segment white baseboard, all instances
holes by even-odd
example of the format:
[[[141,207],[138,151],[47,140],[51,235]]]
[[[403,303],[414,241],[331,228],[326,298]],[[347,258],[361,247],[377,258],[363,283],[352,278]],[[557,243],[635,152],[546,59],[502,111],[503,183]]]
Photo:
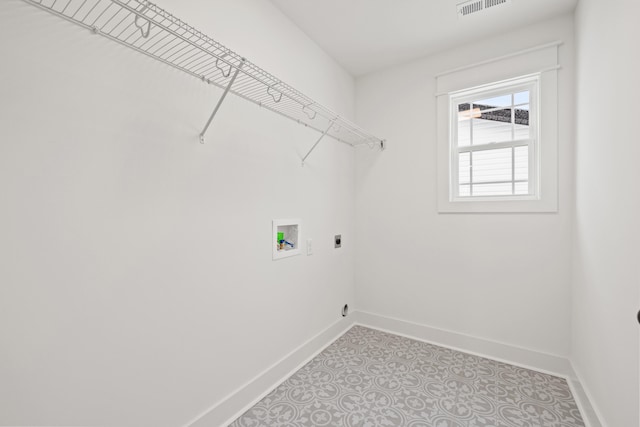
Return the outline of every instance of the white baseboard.
[[[460,333],[437,328],[409,321],[365,312],[359,310],[356,314],[356,323],[362,325],[438,345],[522,367],[557,376],[567,379],[575,379],[575,374],[568,359],[557,355],[553,355]]]
[[[289,353],[281,359],[188,423],[183,427],[197,427],[226,426],[259,401],[271,391],[326,348],[355,324],[422,341],[533,370],[565,378],[570,386],[580,410],[585,418],[586,427],[604,427],[590,401],[590,396],[580,383],[569,359],[528,349],[429,326],[409,321],[356,310],[347,318],[339,320]]]
[[[353,316],[339,320],[304,343],[220,401],[216,403],[191,421],[187,423],[184,427],[198,427],[227,426],[264,397],[271,391],[312,359],[354,325]]]
[[[577,370],[574,364],[574,369],[577,378],[572,385],[572,392],[582,414],[585,422],[586,427],[607,427],[603,420],[604,420],[588,389],[583,381],[582,376],[578,368]]]

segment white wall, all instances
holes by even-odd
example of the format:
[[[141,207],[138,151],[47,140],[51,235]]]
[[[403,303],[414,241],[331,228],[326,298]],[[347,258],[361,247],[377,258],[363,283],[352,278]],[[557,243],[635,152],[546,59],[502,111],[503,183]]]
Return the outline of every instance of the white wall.
[[[382,155],[361,151],[356,154],[356,213],[357,217],[356,286],[358,309],[565,357],[569,355],[571,246],[573,151],[573,32],[571,16],[565,16],[490,39],[477,41],[471,44],[357,79],[357,122],[389,140],[389,147]],[[551,214],[438,214],[436,203],[436,98],[435,75],[440,72],[556,40],[561,40],[559,82],[559,212]]]
[[[577,70],[576,201],[573,325],[572,330],[572,362],[603,423],[610,427],[640,425],[639,412],[639,327],[634,317],[640,307],[640,272],[638,261],[638,251],[640,207],[640,170],[638,163],[640,152],[636,127],[640,113],[640,106],[635,100],[640,99],[640,59],[634,44],[640,37],[637,17],[640,13],[640,4],[635,0],[604,2],[593,0],[580,0],[576,13]]]
[[[354,301],[354,150],[329,138],[320,145],[301,169],[300,160],[319,134],[230,95],[209,130],[206,146],[196,140],[221,91],[18,0],[0,2],[0,308],[0,425],[68,425],[177,426],[186,423],[314,335],[338,320],[343,303]],[[354,81],[268,2],[259,0],[163,1],[161,5],[348,118],[353,115]],[[271,219],[302,217],[306,236],[314,239],[314,255],[271,261]],[[338,233],[343,234],[343,249],[334,251],[331,238]]]

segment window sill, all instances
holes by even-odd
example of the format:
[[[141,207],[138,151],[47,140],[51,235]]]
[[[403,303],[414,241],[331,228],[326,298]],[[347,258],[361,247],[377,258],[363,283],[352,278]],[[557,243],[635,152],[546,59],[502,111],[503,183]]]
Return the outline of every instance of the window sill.
[[[451,201],[446,199],[438,201],[438,213],[554,213],[558,211],[558,207],[557,200],[534,199],[522,200],[482,200],[475,199]]]

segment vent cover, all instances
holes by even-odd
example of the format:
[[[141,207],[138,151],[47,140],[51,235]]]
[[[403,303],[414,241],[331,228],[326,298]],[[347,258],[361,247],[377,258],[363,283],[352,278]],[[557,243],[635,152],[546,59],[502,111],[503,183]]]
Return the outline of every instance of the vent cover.
[[[459,18],[480,12],[484,10],[509,3],[511,3],[511,0],[471,0],[457,5],[457,12]]]
[[[507,0],[484,0],[484,4],[485,8],[489,8],[507,3],[509,1]]]

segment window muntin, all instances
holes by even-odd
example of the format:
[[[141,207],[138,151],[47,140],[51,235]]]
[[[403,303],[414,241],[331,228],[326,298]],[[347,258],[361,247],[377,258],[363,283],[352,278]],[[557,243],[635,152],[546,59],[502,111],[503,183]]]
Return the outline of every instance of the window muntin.
[[[537,157],[538,125],[537,116],[538,78],[537,76],[458,92],[450,96],[451,120],[451,200],[456,201],[480,199],[485,200],[496,200],[515,199],[519,200],[534,199],[538,197]]]

